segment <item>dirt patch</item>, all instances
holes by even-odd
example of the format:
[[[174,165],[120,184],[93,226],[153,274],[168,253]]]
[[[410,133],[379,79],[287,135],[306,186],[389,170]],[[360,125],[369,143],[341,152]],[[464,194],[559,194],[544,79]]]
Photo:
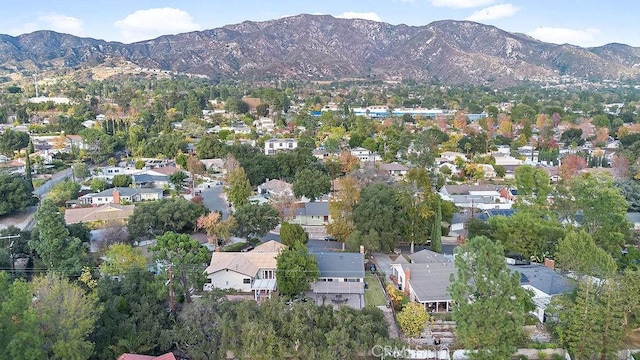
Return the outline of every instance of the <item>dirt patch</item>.
[[[626,348],[640,348],[640,328],[637,328],[637,329],[630,331],[625,339],[624,346]]]

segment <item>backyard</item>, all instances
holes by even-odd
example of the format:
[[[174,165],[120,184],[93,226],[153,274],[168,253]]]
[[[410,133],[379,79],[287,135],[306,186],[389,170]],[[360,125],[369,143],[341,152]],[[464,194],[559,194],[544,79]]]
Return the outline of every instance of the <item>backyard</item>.
[[[381,287],[380,283],[374,274],[368,272],[365,276],[365,281],[368,287],[365,291],[365,306],[386,306],[387,302],[385,295]]]

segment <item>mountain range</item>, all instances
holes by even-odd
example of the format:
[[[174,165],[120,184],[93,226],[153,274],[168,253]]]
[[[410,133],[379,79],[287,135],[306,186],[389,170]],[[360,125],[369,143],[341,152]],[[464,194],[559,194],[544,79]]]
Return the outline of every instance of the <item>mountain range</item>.
[[[542,42],[523,34],[507,32],[495,27],[467,21],[437,21],[424,26],[394,25],[366,20],[337,18],[327,15],[308,15],[304,14],[265,22],[245,22],[209,30],[162,36],[154,39],[128,44],[79,37],[48,31],[39,31],[18,36],[0,35],[0,70],[8,71],[88,68],[116,60],[127,60],[141,67],[204,75],[214,80],[242,79],[251,80],[284,79],[327,80],[352,79],[386,80],[411,79],[449,84],[464,83],[505,86],[528,80],[540,81],[563,75],[596,80],[640,79],[640,48],[615,43],[593,48],[585,48],[567,44],[559,45]]]

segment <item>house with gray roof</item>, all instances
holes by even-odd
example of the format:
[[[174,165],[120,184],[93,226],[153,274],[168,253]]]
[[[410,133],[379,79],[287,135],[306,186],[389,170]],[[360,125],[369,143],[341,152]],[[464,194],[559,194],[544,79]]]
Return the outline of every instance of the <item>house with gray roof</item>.
[[[407,263],[403,261],[398,261],[391,265],[391,273],[397,280],[398,289],[403,291],[409,296],[410,300],[421,303],[427,312],[448,312],[452,310],[452,299],[448,289],[450,285],[451,276],[456,272],[452,257],[436,253],[429,250],[422,250],[409,256],[412,263]]]
[[[101,192],[88,194],[83,196],[78,199],[81,204],[86,205],[119,204],[124,201],[135,203],[135,202],[159,200],[163,198],[163,189],[141,188],[116,187],[116,188],[107,189]]]
[[[150,188],[163,189],[169,186],[169,180],[167,175],[159,175],[143,173],[131,175],[133,185],[138,188]]]
[[[364,255],[361,253],[323,252],[321,253],[313,253],[319,268],[320,275],[316,282],[312,284],[310,293],[317,305],[332,305],[336,307],[343,305],[352,307],[356,309],[361,309],[365,306],[364,301],[364,279],[365,275],[364,264]]]
[[[550,267],[539,264],[521,265],[516,265],[508,264],[507,267],[513,272],[517,271],[520,275],[520,285],[533,293],[533,301],[537,309],[532,313],[542,322],[544,322],[545,312],[551,301],[554,296],[570,293],[575,287],[575,281],[562,275]]]
[[[312,226],[321,226],[326,225],[332,221],[329,212],[328,201],[323,201],[321,202],[307,202],[301,207],[295,208],[293,211],[291,222],[296,224]]]

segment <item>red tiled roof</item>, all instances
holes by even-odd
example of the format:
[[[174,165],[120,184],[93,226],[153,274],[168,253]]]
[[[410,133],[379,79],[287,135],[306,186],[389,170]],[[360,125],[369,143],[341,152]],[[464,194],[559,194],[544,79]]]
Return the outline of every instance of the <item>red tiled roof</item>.
[[[156,357],[156,356],[145,355],[129,354],[123,354],[117,359],[120,360],[176,360],[175,356],[171,353],[166,353],[168,354],[161,355]]]

